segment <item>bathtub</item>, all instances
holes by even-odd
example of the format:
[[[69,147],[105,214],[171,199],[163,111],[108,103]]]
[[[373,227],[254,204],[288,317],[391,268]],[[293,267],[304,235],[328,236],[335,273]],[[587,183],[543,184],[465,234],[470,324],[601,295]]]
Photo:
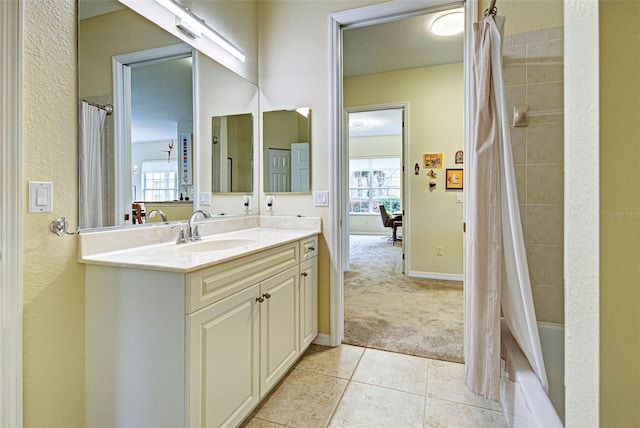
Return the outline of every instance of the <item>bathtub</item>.
[[[546,394],[540,382],[502,319],[502,366],[500,394],[503,411],[508,426],[512,428],[529,427],[542,427],[546,428],[563,427],[564,411],[564,328],[561,324],[538,323],[538,327],[547,376],[549,381],[549,395]]]

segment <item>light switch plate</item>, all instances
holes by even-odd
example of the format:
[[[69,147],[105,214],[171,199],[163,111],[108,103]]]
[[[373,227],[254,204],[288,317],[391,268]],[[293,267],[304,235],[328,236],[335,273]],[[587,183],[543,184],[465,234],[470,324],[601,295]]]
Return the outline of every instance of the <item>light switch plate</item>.
[[[327,191],[314,191],[313,194],[314,202],[314,206],[319,207],[324,207],[329,206],[329,192]]]
[[[461,193],[456,193],[456,203],[462,203],[463,201],[463,194]]]
[[[211,205],[211,193],[209,192],[200,192],[199,194],[199,198],[200,204],[205,205]]]
[[[52,182],[41,182],[29,181],[29,212],[37,213],[53,212],[53,187]]]

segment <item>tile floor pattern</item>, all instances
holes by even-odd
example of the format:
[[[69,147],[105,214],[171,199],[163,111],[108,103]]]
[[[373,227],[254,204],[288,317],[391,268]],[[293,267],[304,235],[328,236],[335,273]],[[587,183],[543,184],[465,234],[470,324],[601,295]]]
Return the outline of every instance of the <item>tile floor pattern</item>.
[[[244,424],[244,428],[262,428],[291,427],[295,428],[330,427],[358,428],[417,427],[487,427],[496,428],[507,427],[499,404],[474,395],[464,385],[464,366],[460,364],[347,345],[333,348],[312,345],[305,354]]]

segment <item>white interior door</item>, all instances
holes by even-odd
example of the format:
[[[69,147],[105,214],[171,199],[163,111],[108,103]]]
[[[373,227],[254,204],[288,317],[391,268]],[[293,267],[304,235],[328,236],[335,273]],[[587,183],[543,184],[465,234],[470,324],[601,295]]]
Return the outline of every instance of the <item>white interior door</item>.
[[[291,150],[281,149],[269,149],[269,192],[287,192],[291,191]]]
[[[309,192],[310,176],[310,168],[309,143],[305,142],[300,143],[291,143],[291,192]]]

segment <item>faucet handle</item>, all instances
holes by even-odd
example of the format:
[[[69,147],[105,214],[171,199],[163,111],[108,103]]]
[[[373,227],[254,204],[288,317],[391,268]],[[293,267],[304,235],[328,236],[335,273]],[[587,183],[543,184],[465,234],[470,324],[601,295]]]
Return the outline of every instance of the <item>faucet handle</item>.
[[[185,236],[185,232],[183,228],[181,227],[180,227],[178,236],[176,242],[176,244],[182,244],[187,242],[187,240]]]
[[[193,241],[197,241],[201,240],[201,237],[199,232],[198,225],[195,225],[193,230],[192,239]]]

